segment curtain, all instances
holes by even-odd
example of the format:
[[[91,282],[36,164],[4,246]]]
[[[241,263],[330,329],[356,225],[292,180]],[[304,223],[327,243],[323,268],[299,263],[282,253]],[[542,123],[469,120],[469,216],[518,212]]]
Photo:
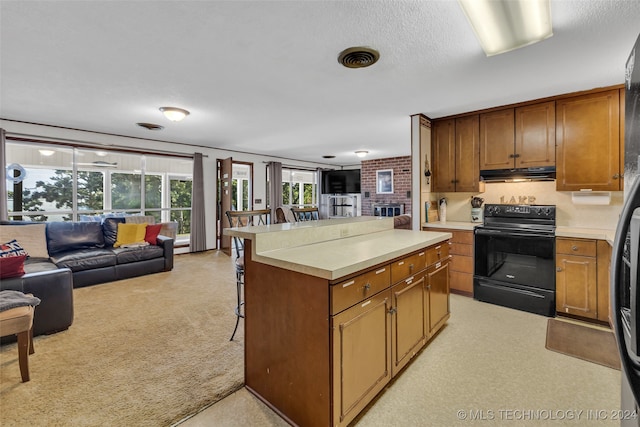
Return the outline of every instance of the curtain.
[[[277,207],[281,206],[282,202],[282,163],[273,161],[267,163],[269,170],[269,207],[271,210],[272,223],[276,217],[275,211]]]
[[[2,168],[2,172],[0,174],[0,220],[8,220],[8,202],[7,191],[6,168],[6,160],[5,139],[6,133],[4,129],[0,128],[0,164]]]
[[[203,158],[202,153],[194,153],[192,190],[191,215],[190,246],[190,252],[197,252],[206,250],[206,225],[204,200]]]

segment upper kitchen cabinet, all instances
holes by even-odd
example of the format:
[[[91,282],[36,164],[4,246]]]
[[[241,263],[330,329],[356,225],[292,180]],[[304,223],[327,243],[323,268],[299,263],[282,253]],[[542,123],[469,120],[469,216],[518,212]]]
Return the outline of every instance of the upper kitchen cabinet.
[[[615,89],[556,100],[556,158],[557,162],[556,187],[557,191],[578,191],[584,189],[604,191],[622,191],[622,174],[620,159],[621,154],[620,123],[620,103],[619,90]]]
[[[432,192],[475,192],[482,191],[479,176],[479,115],[471,115],[454,119],[438,120],[432,122],[432,165],[433,171],[432,180]]]
[[[490,170],[554,166],[555,162],[555,102],[545,102],[514,108],[509,108],[480,114],[480,170]]]

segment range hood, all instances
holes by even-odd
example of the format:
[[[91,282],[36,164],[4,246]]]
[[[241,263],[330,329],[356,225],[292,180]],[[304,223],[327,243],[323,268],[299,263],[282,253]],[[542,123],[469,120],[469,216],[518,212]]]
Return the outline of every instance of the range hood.
[[[481,170],[480,173],[481,180],[485,182],[515,182],[538,181],[550,181],[555,180],[556,174],[556,169],[554,165],[549,167],[539,167],[510,169],[488,170]]]

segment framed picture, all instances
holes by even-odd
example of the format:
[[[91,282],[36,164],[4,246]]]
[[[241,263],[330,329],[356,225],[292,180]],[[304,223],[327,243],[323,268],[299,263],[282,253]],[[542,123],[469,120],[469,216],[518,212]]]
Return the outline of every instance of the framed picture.
[[[381,194],[394,194],[393,183],[393,169],[386,169],[384,170],[376,170],[376,193]]]

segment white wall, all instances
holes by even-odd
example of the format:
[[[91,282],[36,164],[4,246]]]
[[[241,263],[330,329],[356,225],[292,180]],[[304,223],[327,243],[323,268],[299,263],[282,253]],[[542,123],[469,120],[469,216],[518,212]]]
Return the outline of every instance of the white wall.
[[[253,163],[253,200],[262,199],[262,203],[253,205],[255,209],[264,209],[266,205],[266,161],[279,161],[286,165],[310,168],[320,167],[327,168],[334,166],[322,163],[312,163],[246,153],[152,140],[124,137],[98,133],[60,128],[5,120],[0,120],[0,127],[6,130],[8,136],[20,136],[28,138],[66,142],[75,142],[93,146],[97,148],[129,148],[143,151],[188,154],[200,152],[204,155],[203,164],[205,188],[206,238],[208,249],[215,249],[216,241],[216,188],[217,184],[216,169],[216,160],[230,157],[238,161]],[[162,135],[157,133],[149,136],[158,138]]]

